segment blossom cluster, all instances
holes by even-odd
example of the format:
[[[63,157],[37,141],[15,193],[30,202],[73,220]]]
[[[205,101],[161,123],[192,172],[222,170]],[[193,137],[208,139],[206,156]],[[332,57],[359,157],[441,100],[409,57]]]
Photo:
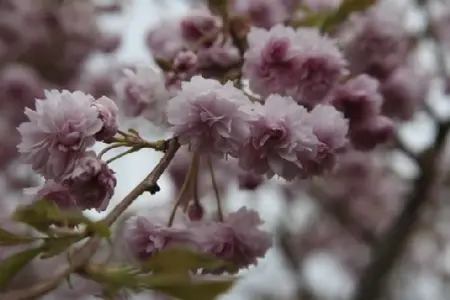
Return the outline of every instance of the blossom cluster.
[[[117,184],[115,173],[108,165],[114,160],[146,148],[164,152],[163,158],[149,177],[114,209],[114,213],[103,220],[117,219],[116,208],[123,213],[137,197],[136,193],[151,181],[151,192],[159,190],[159,176],[166,171],[173,182],[177,196],[166,211],[152,209],[153,217],[138,213],[117,226],[119,234],[113,236],[114,247],[124,246],[125,258],[140,266],[170,247],[181,247],[231,263],[215,269],[192,269],[192,274],[212,274],[235,273],[256,264],[273,245],[272,235],[261,228],[264,223],[258,212],[244,206],[233,211],[224,209],[233,183],[256,198],[260,197],[257,188],[269,182],[283,189],[288,204],[306,195],[324,211],[305,233],[294,234],[294,255],[303,256],[322,247],[335,252],[343,262],[358,272],[368,263],[367,246],[382,235],[401,211],[405,183],[385,165],[375,162],[374,157],[390,153],[398,124],[413,119],[416,111],[424,106],[430,83],[429,74],[419,72],[413,58],[414,42],[403,24],[404,13],[383,0],[362,11],[341,0],[230,0],[223,6],[208,0],[208,6],[199,3],[181,17],[164,20],[146,35],[146,44],[158,66],[122,66],[98,78],[80,77],[83,64],[94,51],[109,53],[118,47],[119,38],[103,35],[93,20],[99,8],[89,1],[69,1],[59,5],[29,0],[0,4],[0,94],[0,116],[1,136],[6,142],[0,146],[0,167],[6,166],[17,155],[45,180],[33,196],[33,201],[46,200],[65,210],[81,212],[92,208],[102,213],[107,210]],[[144,125],[152,124],[164,131],[165,138],[156,142],[145,140],[136,129],[119,130],[120,114],[128,118],[143,117]],[[427,34],[444,43],[443,18],[430,25]],[[101,284],[77,277],[76,285],[86,286],[85,294],[102,293]],[[121,147],[129,149],[107,161],[102,160],[104,152]],[[426,161],[403,147],[403,151],[425,170]],[[60,288],[55,297],[70,297],[78,293]],[[54,223],[58,235],[70,230],[69,238],[80,228],[60,228]],[[92,149],[97,141],[110,145],[99,154]],[[344,224],[338,226],[327,218],[339,207],[336,220]],[[361,242],[350,236],[352,221],[358,226],[355,235]],[[208,201],[213,194],[216,210],[212,215]],[[0,247],[0,261],[12,254]],[[61,264],[61,254],[46,263]],[[26,271],[40,268],[35,259]],[[12,133],[17,126],[20,142]],[[12,282],[13,287],[22,286],[18,280]]]
[[[214,256],[232,264],[228,270],[202,270],[207,273],[235,272],[242,268],[246,268],[257,263],[257,258],[263,258],[268,250],[272,245],[272,239],[269,233],[258,228],[263,223],[258,213],[244,207],[229,214],[223,222],[215,222],[202,218],[196,221],[189,221],[184,217],[178,218],[172,227],[166,225],[159,215],[155,218],[140,216],[135,216],[128,220],[124,234],[126,247],[138,264],[147,261],[158,252],[173,246],[184,246],[198,252]]]
[[[79,91],[75,92],[51,90],[45,92],[46,99],[37,100],[35,110],[27,108],[24,112],[30,121],[21,124],[18,128],[23,140],[18,146],[18,150],[22,154],[24,161],[32,165],[33,169],[46,179],[44,186],[37,194],[38,200],[45,199],[65,208],[90,209],[105,210],[113,194],[116,181],[113,171],[89,149],[97,141],[106,141],[116,134],[118,127],[116,120],[117,107],[111,99],[104,97],[96,99]]]

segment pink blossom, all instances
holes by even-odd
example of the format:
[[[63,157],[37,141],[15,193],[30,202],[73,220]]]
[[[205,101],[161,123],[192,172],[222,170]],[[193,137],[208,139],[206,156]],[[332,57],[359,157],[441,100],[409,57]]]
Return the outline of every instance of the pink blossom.
[[[209,222],[194,224],[192,230],[196,236],[196,241],[201,252],[215,255],[219,258],[233,263],[238,268],[246,268],[253,264],[256,264],[258,258],[263,258],[268,250],[272,246],[272,242],[270,234],[258,228],[263,222],[258,213],[254,211],[249,211],[244,207],[239,210],[229,214],[224,222],[220,223]],[[213,272],[218,270],[208,270]]]
[[[264,177],[260,175],[255,174],[252,172],[241,171],[238,175],[238,184],[240,189],[245,190],[249,190],[251,191],[255,190],[264,183]]]
[[[167,103],[170,97],[170,94],[166,88],[162,74],[149,67],[139,67],[136,72],[129,69],[124,70],[123,76],[115,87],[118,98],[119,104],[125,116],[134,117],[142,115],[148,120],[156,124],[160,125],[166,122],[165,117],[165,111]]]
[[[187,15],[182,17],[180,21],[181,35],[183,37],[184,41],[188,43],[192,46],[196,45],[200,40],[206,40],[207,44],[215,40],[207,38],[212,36],[216,31],[216,35],[221,25],[220,18],[217,17],[210,14],[210,12],[206,10],[192,10]]]
[[[239,56],[239,52],[236,48],[231,46],[229,42],[223,46],[220,41],[219,41],[208,47],[199,49],[197,54],[198,58],[198,64],[199,68],[212,68],[216,67],[221,68],[225,68],[229,67],[238,63],[240,58]]]
[[[0,92],[2,96],[0,101],[1,109],[10,111],[17,110],[18,106],[20,106],[21,114],[24,106],[32,107],[35,98],[43,95],[43,90],[42,81],[36,71],[24,65],[18,64],[12,64],[2,67],[0,74]]]
[[[138,216],[128,220],[127,229],[125,234],[126,244],[128,249],[133,257],[139,261],[146,261],[158,252],[169,246],[178,244],[185,245],[189,240],[188,230],[183,226],[176,226],[168,227],[158,222],[153,223],[148,219],[142,216]]]
[[[418,74],[414,68],[406,66],[397,69],[384,81],[381,87],[381,91],[385,99],[383,103],[382,110],[384,115],[402,120],[408,120],[412,118],[417,110],[425,103],[426,97],[429,89],[430,79],[425,76],[425,74]]]
[[[365,74],[361,74],[353,78],[336,88],[331,97],[332,98],[331,102],[337,109],[343,112],[345,117],[349,119],[350,123],[359,122],[371,117],[380,113],[383,99],[379,91],[379,82],[374,78]]]
[[[110,200],[112,198],[116,184],[116,179],[113,172],[106,163],[97,158],[94,152],[86,152],[77,162],[74,170],[63,178],[63,184],[69,187],[78,208],[83,210],[88,209],[95,209],[100,212],[106,210]]]
[[[243,69],[244,74],[249,80],[250,88],[255,92],[264,96],[274,93],[291,96],[298,102],[305,105],[312,106],[323,101],[327,94],[338,82],[345,70],[345,62],[333,39],[320,35],[317,29],[303,28],[295,30],[281,25],[277,25],[268,31],[263,29],[252,28],[248,36],[249,49],[246,53]]]
[[[236,13],[240,14],[244,14],[249,16],[254,26],[268,29],[275,25],[283,22],[287,19],[288,15],[288,11],[285,5],[279,2],[281,1],[265,0],[234,0],[233,3],[233,8]]]
[[[178,52],[185,48],[183,38],[181,34],[181,30],[179,20],[168,19],[163,21],[149,31],[146,38],[146,43],[148,47],[152,53],[152,55],[159,59],[170,61],[175,57]]]
[[[45,200],[54,203],[62,208],[75,208],[76,206],[75,200],[72,196],[69,188],[66,186],[53,180],[47,180],[43,186],[38,191],[35,196],[35,201]]]
[[[94,101],[92,105],[98,110],[100,120],[103,122],[103,126],[101,130],[95,136],[97,140],[102,141],[106,141],[114,137],[118,130],[117,117],[118,109],[115,103],[110,99],[104,96]]]
[[[48,179],[56,179],[74,168],[76,158],[80,156],[82,152],[95,143],[95,135],[103,128],[103,123],[99,117],[98,111],[92,107],[93,97],[78,91],[71,93],[65,90],[61,92],[56,90],[45,91],[46,100],[36,100],[36,111],[25,108],[25,113],[30,121],[21,124],[18,129],[22,137],[22,141],[18,146],[19,151],[26,162],[32,164],[33,169],[41,174]]]
[[[235,155],[239,146],[246,138],[248,134],[248,114],[241,109],[243,105],[248,104],[249,100],[241,90],[234,88],[230,81],[224,85],[215,80],[209,79],[205,79],[199,76],[195,76],[188,82],[183,82],[182,89],[179,94],[169,101],[167,112],[168,120],[172,127],[174,133],[179,139],[182,144],[188,144],[193,151],[199,151],[205,153],[214,153],[220,155],[230,154]]]
[[[246,143],[242,147],[239,157],[239,165],[245,170],[251,171],[257,174],[267,174],[270,178],[275,174],[289,180],[299,177],[306,176],[301,162],[315,156],[319,142],[313,131],[313,129],[309,122],[309,116],[307,110],[295,103],[293,99],[289,97],[282,97],[278,95],[271,95],[266,101],[264,106],[256,102],[252,107],[255,117],[250,123],[250,136]]]
[[[310,174],[319,174],[331,170],[334,166],[337,152],[343,149],[347,145],[348,141],[347,136],[349,128],[349,124],[348,120],[344,118],[343,114],[330,105],[318,105],[309,113],[309,121],[313,129],[313,132],[319,141],[318,149],[316,157],[304,162],[305,166]]]
[[[395,132],[395,124],[390,118],[383,116],[378,115],[368,119],[352,127],[349,133],[349,137],[355,149],[360,150],[366,151],[371,150],[379,144],[385,143],[390,140],[393,136]]]
[[[198,60],[197,56],[194,52],[190,51],[182,51],[178,53],[174,59],[172,68],[177,72],[188,73],[192,72],[195,68],[197,66]]]
[[[405,62],[408,50],[408,33],[404,25],[404,13],[397,7],[388,1],[381,1],[380,3],[372,7],[366,13],[355,16],[343,30],[341,39],[345,55],[349,63],[349,68],[354,74],[367,73],[378,78],[383,78],[400,65]]]

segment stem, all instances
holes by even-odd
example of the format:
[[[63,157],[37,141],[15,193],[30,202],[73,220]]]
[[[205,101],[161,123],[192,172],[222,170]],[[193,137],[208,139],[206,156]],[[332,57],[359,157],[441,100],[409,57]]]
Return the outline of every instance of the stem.
[[[211,179],[214,191],[217,204],[217,212],[219,220],[219,221],[223,221],[224,219],[221,204],[221,200],[219,191],[216,180],[212,161],[211,156],[208,156],[207,163],[208,161],[208,167],[210,171]]]
[[[168,224],[169,227],[173,225],[174,219],[178,208],[185,197],[190,191],[192,187],[191,182],[194,177],[196,168],[197,168],[198,163],[199,159],[199,155],[195,152],[194,155],[192,159],[187,173],[183,184],[178,195],[173,208],[170,215],[169,219]]]
[[[121,158],[127,155],[128,154],[133,153],[141,149],[141,147],[140,147],[134,146],[136,147],[133,147],[128,150],[117,155],[112,158],[107,160],[106,163],[109,164],[116,160]]]
[[[195,204],[200,205],[199,195],[198,190],[198,177],[200,160],[199,160],[195,167],[194,174],[192,180],[193,199],[195,203]]]
[[[309,191],[311,195],[315,196],[315,199],[325,212],[332,216],[335,220],[339,222],[342,227],[356,239],[363,242],[370,247],[375,247],[377,240],[377,236],[370,230],[359,224],[349,213],[345,208],[345,207],[338,203],[331,203],[328,201],[320,188],[312,185]]]
[[[109,151],[113,149],[122,147],[126,147],[128,145],[125,143],[116,143],[118,144],[114,144],[107,147],[102,150],[98,155],[99,159],[101,159],[103,155],[104,155]]]
[[[2,295],[2,300],[20,300],[35,299],[58,287],[61,281],[66,278],[72,273],[80,268],[89,261],[101,243],[102,237],[98,236],[94,236],[87,241],[81,248],[76,251],[69,264],[62,267],[58,270],[53,278],[43,281],[25,289],[10,291]],[[170,163],[179,147],[178,141],[174,139],[169,142],[167,151],[160,161],[150,174],[129,193],[108,215],[104,220],[109,225],[115,222],[120,216],[134,201],[137,198],[146,191],[150,191],[153,194],[159,190],[157,182]]]

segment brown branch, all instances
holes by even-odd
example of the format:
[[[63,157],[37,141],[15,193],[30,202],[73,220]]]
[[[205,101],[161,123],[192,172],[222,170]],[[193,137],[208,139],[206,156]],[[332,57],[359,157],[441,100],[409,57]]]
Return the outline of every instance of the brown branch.
[[[377,237],[370,229],[366,228],[357,221],[351,215],[344,206],[339,203],[332,203],[326,199],[326,197],[320,189],[313,186],[308,190],[315,198],[317,202],[325,212],[338,222],[344,229],[356,239],[360,241],[373,248],[376,244],[377,240]]]
[[[35,299],[58,287],[61,281],[77,270],[81,268],[84,264],[88,262],[99,246],[103,237],[95,236],[88,240],[86,244],[76,251],[69,264],[61,268],[54,277],[46,281],[41,282],[25,289],[11,291],[1,296],[1,300],[18,300]],[[157,182],[173,158],[180,145],[175,138],[169,142],[168,148],[163,157],[150,174],[129,193],[108,215],[104,220],[109,225],[115,222],[126,209],[142,194],[147,191],[153,194],[159,191],[159,187]]]
[[[412,192],[408,198],[405,207],[399,216],[387,232],[375,250],[373,259],[360,280],[357,290],[353,299],[356,300],[376,300],[381,294],[383,285],[395,263],[404,251],[409,237],[413,230],[421,209],[427,202],[432,200],[432,194],[435,188],[439,170],[440,159],[445,147],[446,138],[450,127],[450,123],[441,123],[439,127],[438,133],[435,139],[434,146],[430,148],[423,154],[419,160],[419,164],[421,169],[421,173],[417,179]]]

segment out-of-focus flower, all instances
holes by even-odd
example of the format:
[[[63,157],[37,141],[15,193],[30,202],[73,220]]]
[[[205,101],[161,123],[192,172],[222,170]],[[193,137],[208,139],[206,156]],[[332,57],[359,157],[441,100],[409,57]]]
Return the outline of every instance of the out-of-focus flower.
[[[249,211],[244,207],[239,210],[228,215],[225,221],[220,223],[212,222],[206,222],[193,225],[193,232],[200,251],[204,253],[212,254],[223,260],[231,262],[238,268],[246,268],[253,264],[256,264],[258,258],[263,258],[272,245],[272,239],[269,233],[258,229],[263,222],[258,213],[254,211]],[[215,270],[209,270],[214,272]]]
[[[115,87],[118,97],[119,105],[126,116],[131,117],[142,115],[148,120],[158,125],[164,124],[166,120],[165,112],[167,103],[170,97],[170,93],[166,88],[164,78],[161,73],[149,67],[139,67],[136,72],[129,69],[124,70],[124,75]]]
[[[331,102],[338,110],[342,111],[345,117],[352,123],[363,121],[367,118],[371,117],[380,113],[382,102],[383,104],[383,99],[379,91],[379,81],[365,74],[363,74],[351,79],[336,88],[331,95]]]
[[[126,243],[128,249],[134,258],[139,261],[146,261],[158,252],[169,246],[176,245],[188,245],[191,241],[189,232],[183,224],[178,226],[175,224],[171,227],[152,221],[142,216],[136,216],[128,221],[127,228],[125,235]]]
[[[250,88],[255,92],[264,96],[274,93],[293,97],[298,103],[311,107],[323,101],[325,97],[338,82],[345,71],[346,63],[333,39],[321,35],[317,29],[301,28],[296,30],[282,25],[277,25],[268,30],[253,27],[248,35],[249,48],[245,55],[243,70],[244,75],[249,79]]]
[[[251,19],[252,25],[256,27],[260,27],[268,29],[275,25],[283,22],[287,19],[288,15],[288,11],[286,6],[279,1],[267,0],[234,0],[232,7],[234,11],[238,14],[246,15]]]
[[[384,97],[382,109],[384,115],[402,120],[408,120],[412,118],[417,109],[419,109],[425,102],[429,87],[430,79],[424,75],[418,74],[414,68],[408,67],[401,67],[394,71],[383,83],[381,87],[381,91]]]
[[[182,38],[179,22],[179,20],[170,20],[165,20],[151,30],[147,35],[146,43],[149,48],[153,56],[159,59],[162,59],[167,61],[171,61],[176,55],[180,51],[185,47],[183,37]]]
[[[358,15],[351,19],[348,25],[344,27],[341,40],[343,45],[345,56],[349,63],[349,68],[353,74],[366,73],[379,78],[384,78],[392,71],[399,66],[404,63],[408,52],[408,34],[404,24],[404,13],[397,7],[388,1],[382,1],[365,12]]]
[[[354,147],[359,150],[363,150],[367,151],[372,149],[379,144],[384,143],[388,141],[394,136],[395,130],[395,125],[393,121],[389,118],[384,116],[379,115],[368,119],[352,127],[349,133],[349,137]]]

